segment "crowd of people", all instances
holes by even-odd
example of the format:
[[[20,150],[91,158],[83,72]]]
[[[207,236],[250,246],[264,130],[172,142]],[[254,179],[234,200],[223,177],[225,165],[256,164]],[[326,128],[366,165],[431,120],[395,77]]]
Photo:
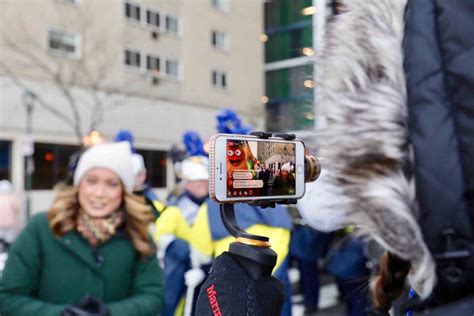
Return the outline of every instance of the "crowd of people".
[[[284,162],[267,167],[267,163],[256,161],[254,165],[253,173],[254,171],[253,179],[257,179],[262,181],[262,185],[260,194],[265,196],[286,195],[290,195],[295,193],[296,180],[295,165],[293,161]]]

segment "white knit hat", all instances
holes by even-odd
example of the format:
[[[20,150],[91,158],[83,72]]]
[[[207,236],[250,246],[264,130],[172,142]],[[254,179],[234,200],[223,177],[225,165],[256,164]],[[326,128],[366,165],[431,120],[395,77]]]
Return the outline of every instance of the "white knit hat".
[[[201,156],[194,156],[186,159],[181,163],[181,169],[182,179],[185,181],[209,180],[208,158]]]
[[[291,166],[290,162],[288,162],[286,163],[281,166],[281,170],[285,170],[289,172],[291,171]]]
[[[133,192],[134,178],[131,148],[129,142],[123,141],[124,142],[119,142],[96,145],[86,150],[81,156],[78,162],[74,175],[74,185],[79,185],[80,181],[87,171],[93,168],[100,167],[105,168],[115,173],[120,179],[128,192]]]
[[[132,158],[133,172],[135,176],[141,171],[142,171],[146,170],[144,162],[144,159],[142,155],[137,153],[133,153],[135,154],[132,154]]]

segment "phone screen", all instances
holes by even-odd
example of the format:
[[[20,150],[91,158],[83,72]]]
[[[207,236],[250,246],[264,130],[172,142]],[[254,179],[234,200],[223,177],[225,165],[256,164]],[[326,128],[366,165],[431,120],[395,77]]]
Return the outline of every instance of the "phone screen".
[[[291,143],[252,141],[233,139],[227,139],[226,144],[226,164],[227,186],[227,197],[255,197],[270,196],[295,195],[296,190],[295,159],[295,144]]]

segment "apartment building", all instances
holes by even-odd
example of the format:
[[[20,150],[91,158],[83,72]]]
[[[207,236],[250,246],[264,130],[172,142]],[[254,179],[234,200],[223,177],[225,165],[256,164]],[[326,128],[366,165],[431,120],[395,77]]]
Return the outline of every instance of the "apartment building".
[[[23,192],[27,170],[32,170],[32,212],[46,209],[51,201],[53,185],[65,177],[69,157],[92,129],[100,131],[107,141],[111,141],[118,129],[130,129],[134,134],[138,151],[144,155],[152,186],[162,193],[173,185],[173,172],[167,153],[173,144],[180,144],[183,133],[188,130],[196,130],[206,139],[216,132],[215,114],[222,108],[231,108],[237,111],[246,123],[263,129],[264,119],[264,106],[260,100],[264,94],[263,45],[259,38],[263,31],[263,3],[259,1],[201,0],[124,0],[105,1],[83,0],[2,0],[0,6],[0,178],[11,180],[19,192]],[[33,165],[25,165],[25,156],[33,153]]]

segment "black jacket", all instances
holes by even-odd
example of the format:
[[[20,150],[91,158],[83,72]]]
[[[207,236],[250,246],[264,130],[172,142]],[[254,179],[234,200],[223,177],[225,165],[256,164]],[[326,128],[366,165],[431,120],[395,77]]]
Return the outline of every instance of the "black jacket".
[[[474,259],[469,259],[465,255],[473,256],[474,201],[474,0],[426,0],[424,1],[408,1],[405,14],[405,35],[403,44],[404,56],[404,68],[406,77],[410,142],[413,146],[415,157],[416,193],[420,208],[420,222],[426,243],[437,260],[439,287],[447,287],[452,290],[455,282],[455,290],[474,291],[474,267]],[[456,282],[446,279],[447,260],[439,257],[454,251],[460,251],[456,264],[463,271]],[[449,238],[453,239],[453,246],[448,246]],[[471,282],[462,286],[462,281]]]

